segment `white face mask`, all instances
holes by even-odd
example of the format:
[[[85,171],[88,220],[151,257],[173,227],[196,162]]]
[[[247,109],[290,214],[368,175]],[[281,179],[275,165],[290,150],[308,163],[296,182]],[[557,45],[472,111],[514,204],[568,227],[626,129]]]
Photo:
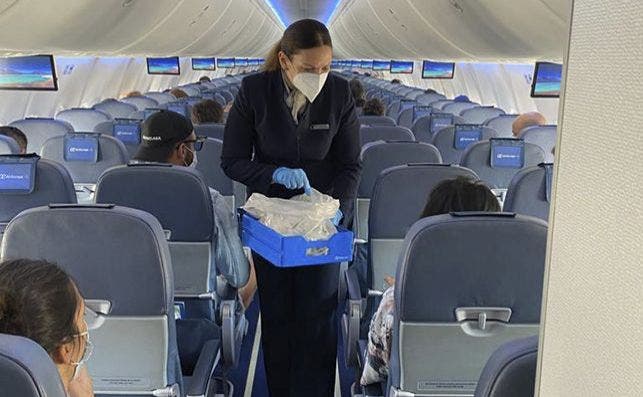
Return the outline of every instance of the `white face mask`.
[[[327,72],[321,74],[311,73],[303,72],[305,73],[298,73],[292,81],[292,84],[312,103],[320,93],[325,83],[329,73]]]
[[[193,159],[191,163],[190,164],[186,164],[186,166],[192,168],[196,168],[196,167],[198,163],[197,153],[198,152],[190,150],[186,145],[186,150],[190,151],[193,155]]]

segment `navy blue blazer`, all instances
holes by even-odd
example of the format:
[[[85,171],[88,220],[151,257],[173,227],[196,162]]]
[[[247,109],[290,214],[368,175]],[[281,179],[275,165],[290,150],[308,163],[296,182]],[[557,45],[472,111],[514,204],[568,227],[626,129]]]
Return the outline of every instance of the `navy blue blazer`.
[[[322,90],[314,102],[310,104],[299,118],[299,124],[295,123],[285,102],[285,89],[281,71],[260,73],[245,77],[227,119],[221,161],[222,168],[229,177],[246,185],[249,189],[249,193],[258,192],[270,197],[288,198],[303,193],[303,190],[290,190],[281,185],[272,183],[272,175],[278,167],[301,168],[306,172],[312,187],[339,200],[346,225],[350,219],[361,172],[359,130],[360,126],[347,80],[334,74],[330,73]]]

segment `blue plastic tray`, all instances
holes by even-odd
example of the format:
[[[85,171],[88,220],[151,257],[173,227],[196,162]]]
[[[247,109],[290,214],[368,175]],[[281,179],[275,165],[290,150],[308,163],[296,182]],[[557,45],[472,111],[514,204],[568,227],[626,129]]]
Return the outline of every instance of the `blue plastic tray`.
[[[241,211],[241,237],[244,246],[248,246],[255,252],[276,266],[281,267],[295,267],[312,265],[333,264],[352,260],[353,252],[353,232],[338,226],[338,232],[327,240],[309,241],[300,236],[284,236],[261,223],[255,218],[247,213]]]

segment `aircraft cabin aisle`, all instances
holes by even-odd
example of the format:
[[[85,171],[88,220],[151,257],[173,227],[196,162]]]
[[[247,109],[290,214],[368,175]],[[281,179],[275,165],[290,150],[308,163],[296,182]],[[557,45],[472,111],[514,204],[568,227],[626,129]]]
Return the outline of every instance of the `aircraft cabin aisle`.
[[[187,396],[230,397],[416,397],[643,396],[641,319],[642,197],[641,85],[643,1],[625,0],[0,0],[0,277],[0,397]],[[298,232],[291,237],[262,216],[261,197],[240,211],[251,192],[282,200],[311,192],[303,201],[318,200],[316,190],[337,200],[320,204],[295,203],[276,218]],[[319,238],[296,228],[316,215]]]

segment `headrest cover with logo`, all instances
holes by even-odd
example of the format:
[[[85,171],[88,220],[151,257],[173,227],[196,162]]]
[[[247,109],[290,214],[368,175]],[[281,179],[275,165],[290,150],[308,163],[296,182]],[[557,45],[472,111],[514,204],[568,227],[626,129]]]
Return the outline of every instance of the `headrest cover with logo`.
[[[523,168],[524,164],[524,142],[522,139],[500,138],[492,138],[490,141],[491,150],[490,151],[490,164],[492,168]]]
[[[98,140],[99,134],[66,134],[64,140],[64,160],[70,162],[89,162],[96,163],[98,160],[99,144]]]
[[[4,155],[0,156],[0,194],[29,194],[33,192],[35,184],[35,176],[37,164],[40,157],[34,154],[27,155]]]
[[[458,124],[455,126],[454,137],[454,148],[458,150],[464,150],[470,145],[481,140],[482,138],[482,127],[478,125],[472,125],[466,124],[464,125]]]
[[[141,138],[141,126],[139,120],[135,120],[117,119],[113,125],[113,136],[118,139],[126,145],[139,145]]]

